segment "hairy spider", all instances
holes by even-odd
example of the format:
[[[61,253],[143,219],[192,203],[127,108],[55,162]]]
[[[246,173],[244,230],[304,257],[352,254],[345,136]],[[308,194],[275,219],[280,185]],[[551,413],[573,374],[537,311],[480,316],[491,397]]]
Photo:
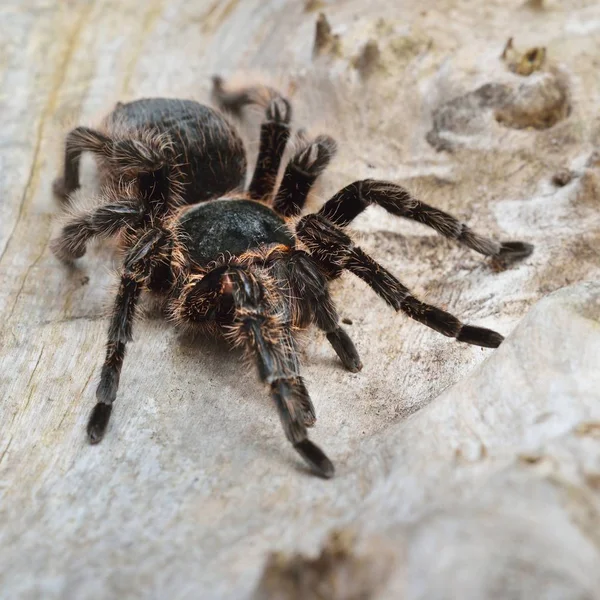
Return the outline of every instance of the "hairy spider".
[[[99,157],[105,200],[96,210],[75,214],[52,244],[58,258],[69,261],[82,256],[91,237],[117,235],[124,254],[119,285],[110,322],[106,354],[87,431],[90,443],[98,443],[105,433],[116,396],[127,343],[131,340],[134,315],[142,291],[161,294],[170,317],[176,324],[201,326],[223,334],[235,345],[242,346],[257,365],[260,379],[268,384],[287,438],[316,474],[330,478],[335,470],[327,455],[308,439],[307,428],[315,424],[315,410],[300,373],[296,331],[314,324],[323,331],[345,368],[355,373],[363,366],[353,342],[338,323],[338,316],[327,285],[346,269],[362,279],[393,308],[449,337],[478,346],[497,347],[504,338],[496,331],[465,324],[449,313],[416,299],[400,281],[353,243],[344,228],[372,203],[394,215],[416,220],[482,254],[514,260],[530,255],[533,246],[522,242],[497,242],[479,235],[451,215],[423,203],[398,184],[367,179],[351,183],[330,198],[318,212],[299,218],[314,182],[324,170],[337,150],[334,140],[326,136],[304,139],[286,166],[278,190],[275,183],[290,130],[291,108],[288,100],[269,88],[251,88],[226,92],[220,79],[215,77],[213,97],[224,112],[239,113],[242,106],[254,102],[266,106],[256,167],[247,190],[242,191],[246,162],[243,144],[234,127],[218,112],[192,101],[154,98],[117,105],[100,130],[78,127],[67,135],[65,174],[54,186],[64,196],[78,187],[79,154],[89,150]]]

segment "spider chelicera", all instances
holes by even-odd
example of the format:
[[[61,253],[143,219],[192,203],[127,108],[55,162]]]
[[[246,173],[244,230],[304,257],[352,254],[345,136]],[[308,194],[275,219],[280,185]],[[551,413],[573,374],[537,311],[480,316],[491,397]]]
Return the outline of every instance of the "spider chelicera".
[[[79,162],[82,151],[92,151],[98,162],[104,200],[93,210],[74,214],[51,245],[59,259],[71,261],[84,255],[87,242],[95,237],[117,236],[124,256],[109,328],[106,355],[87,429],[90,443],[98,443],[104,436],[116,396],[127,343],[131,340],[134,315],[142,291],[162,295],[169,316],[176,324],[200,326],[225,335],[235,345],[242,346],[257,365],[259,376],[269,387],[287,438],[316,474],[331,478],[335,467],[320,448],[308,439],[307,428],[315,424],[315,411],[300,372],[296,332],[313,324],[323,331],[345,368],[354,373],[363,367],[354,344],[339,323],[337,312],[328,290],[328,283],[347,270],[362,279],[393,308],[447,336],[482,347],[497,347],[504,337],[492,330],[465,324],[445,311],[416,299],[402,283],[354,243],[344,229],[372,203],[394,215],[418,221],[482,254],[511,261],[530,255],[533,246],[522,242],[498,242],[479,235],[452,216],[415,199],[406,189],[394,183],[369,179],[352,182],[329,199],[318,212],[300,217],[312,186],[336,152],[335,141],[326,135],[309,140],[300,135],[299,148],[286,165],[279,187],[275,188],[281,160],[290,135],[291,103],[273,89],[257,86],[227,92],[220,78],[215,78],[213,96],[221,112],[189,100],[151,98],[118,105],[98,129],[77,127],[67,135],[64,176],[55,182],[55,193],[66,199],[79,185]],[[242,140],[225,113],[239,114],[245,104],[259,104],[265,108],[256,167],[247,191],[244,187],[247,162]]]

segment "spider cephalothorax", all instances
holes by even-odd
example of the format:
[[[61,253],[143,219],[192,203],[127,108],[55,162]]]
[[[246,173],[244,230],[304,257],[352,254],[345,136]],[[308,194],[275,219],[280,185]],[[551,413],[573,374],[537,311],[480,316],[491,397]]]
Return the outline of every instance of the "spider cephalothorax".
[[[120,280],[108,334],[107,353],[97,390],[97,401],[88,424],[88,437],[93,444],[102,440],[115,401],[126,345],[131,339],[134,314],[141,292],[153,292],[164,296],[169,316],[178,324],[203,326],[223,333],[236,345],[242,346],[257,365],[260,378],[268,384],[288,439],[316,473],[329,478],[335,469],[324,453],[307,438],[307,428],[315,423],[315,412],[300,372],[295,332],[312,324],[322,329],[345,367],[354,373],[363,367],[356,348],[340,324],[327,284],[346,269],[365,281],[386,303],[445,335],[470,344],[496,348],[504,338],[492,330],[464,324],[449,313],[416,299],[402,283],[353,243],[343,229],[370,204],[377,204],[392,214],[416,220],[482,254],[514,260],[531,254],[532,246],[521,242],[497,242],[481,236],[450,215],[418,201],[397,184],[366,179],[349,184],[328,200],[318,212],[300,217],[310,190],[335,153],[335,142],[326,135],[302,142],[286,166],[278,190],[275,183],[289,134],[290,103],[269,88],[251,88],[225,93],[221,79],[215,79],[214,97],[223,110],[235,113],[245,104],[256,102],[267,104],[256,167],[247,191],[242,191],[246,161],[241,140],[233,127],[218,112],[191,101],[151,99],[119,105],[105,121],[103,132],[77,127],[67,138],[65,176],[56,183],[58,193],[67,194],[78,186],[78,164],[81,151],[91,151],[101,158],[101,175],[108,200],[93,211],[75,215],[52,244],[56,255],[66,261],[82,256],[91,237],[119,235],[124,254]]]

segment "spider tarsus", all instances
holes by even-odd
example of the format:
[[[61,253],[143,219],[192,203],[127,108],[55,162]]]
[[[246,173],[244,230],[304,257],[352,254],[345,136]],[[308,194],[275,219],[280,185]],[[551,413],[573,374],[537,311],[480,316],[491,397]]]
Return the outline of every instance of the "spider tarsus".
[[[97,444],[102,440],[106,431],[112,410],[112,404],[108,404],[99,402],[94,407],[90,415],[87,427],[88,440],[92,444]]]
[[[266,116],[267,120],[276,123],[286,125],[290,123],[292,114],[291,106],[288,100],[280,96],[272,99],[266,110]]]
[[[333,464],[330,460],[320,448],[308,439],[305,439],[294,444],[294,447],[306,462],[310,466],[314,473],[326,479],[332,478],[335,472],[335,468]]]
[[[334,331],[326,333],[327,338],[346,369],[351,372],[355,373],[360,371],[363,366],[359,355],[352,341],[346,332],[340,327]]]
[[[512,260],[517,260],[528,257],[533,253],[534,247],[533,245],[525,242],[515,241],[502,242],[497,257]]]
[[[324,153],[326,152],[331,159],[337,151],[338,145],[334,138],[325,134],[321,134],[315,138],[313,143],[317,143],[321,148]]]
[[[497,348],[503,342],[504,338],[501,334],[489,329],[475,326],[463,325],[456,338],[459,341],[478,346],[492,348]]]
[[[326,135],[321,135],[316,138],[302,150],[296,154],[291,164],[310,175],[317,176],[325,169],[337,151],[337,145],[334,139]]]

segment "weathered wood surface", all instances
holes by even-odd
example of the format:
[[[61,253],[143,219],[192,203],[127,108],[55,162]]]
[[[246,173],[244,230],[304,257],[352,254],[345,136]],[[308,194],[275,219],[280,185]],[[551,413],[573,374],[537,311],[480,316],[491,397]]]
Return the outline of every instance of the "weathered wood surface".
[[[124,369],[118,401],[106,440],[96,448],[88,446],[83,435],[101,362],[115,258],[109,246],[98,246],[69,272],[48,251],[58,209],[50,188],[62,162],[62,140],[70,124],[96,121],[118,100],[160,95],[208,99],[211,74],[263,73],[293,94],[296,124],[331,133],[340,141],[340,154],[321,183],[313,205],[358,176],[398,180],[435,205],[455,213],[481,231],[537,244],[533,257],[506,271],[416,225],[401,223],[374,209],[356,222],[361,245],[421,295],[472,322],[510,333],[535,301],[563,286],[600,277],[600,218],[598,140],[600,7],[593,1],[549,2],[540,10],[520,2],[319,2],[335,34],[313,58],[316,12],[293,0],[110,2],[6,0],[1,4],[0,251],[1,368],[0,383],[0,596],[8,598],[246,598],[253,592],[269,551],[314,553],[333,526],[381,536],[394,558],[385,598],[402,590],[406,598],[501,597],[595,598],[598,590],[600,453],[596,436],[600,401],[598,287],[591,284],[544,301],[498,352],[457,344],[388,310],[362,283],[347,277],[333,289],[366,368],[355,376],[342,371],[324,337],[313,331],[306,336],[304,371],[319,417],[313,436],[337,463],[337,478],[324,482],[308,475],[286,442],[268,396],[238,358],[219,343],[185,338],[154,317],[138,322]],[[571,110],[549,129],[512,129],[505,125],[523,118],[522,101],[537,115],[564,81]],[[513,73],[498,56],[511,35],[517,47],[546,46],[548,65],[527,78]],[[510,86],[516,96],[501,111],[504,124],[478,102],[445,103],[489,83]],[[437,135],[455,151],[438,153],[425,141],[439,107],[451,114]],[[572,169],[573,178],[562,188],[551,181],[560,170]],[[251,151],[256,147],[256,127],[245,127]],[[87,168],[86,192],[94,192],[93,169]],[[379,43],[364,55],[360,51],[372,38]]]

